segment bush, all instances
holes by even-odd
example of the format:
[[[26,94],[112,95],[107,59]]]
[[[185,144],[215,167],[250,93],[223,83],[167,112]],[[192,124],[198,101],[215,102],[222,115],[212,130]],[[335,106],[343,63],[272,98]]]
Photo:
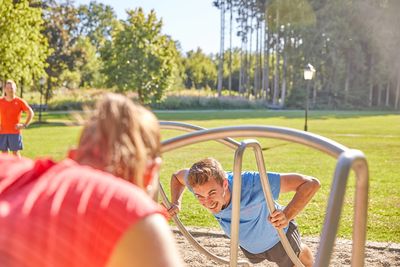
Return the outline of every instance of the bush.
[[[196,110],[197,109],[264,109],[268,107],[265,102],[261,100],[248,100],[243,98],[237,97],[233,97],[221,96],[223,97],[207,96],[175,95],[168,95],[162,102],[151,105],[151,108],[156,109],[179,110],[192,109]]]

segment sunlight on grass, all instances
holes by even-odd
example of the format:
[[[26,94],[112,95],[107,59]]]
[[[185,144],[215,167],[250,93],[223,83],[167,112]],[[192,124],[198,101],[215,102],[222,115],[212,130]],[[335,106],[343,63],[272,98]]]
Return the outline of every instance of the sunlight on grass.
[[[355,148],[364,152],[369,164],[370,176],[368,240],[381,241],[400,242],[400,181],[397,169],[400,164],[400,115],[382,112],[346,112],[312,111],[309,120],[309,131],[327,137],[351,148]],[[258,139],[264,149],[266,170],[280,172],[299,172],[319,178],[323,187],[297,219],[302,233],[311,236],[319,236],[323,222],[336,160],[329,156],[313,149],[301,145],[273,139]],[[163,120],[175,120],[189,123],[208,128],[236,125],[270,125],[288,127],[302,130],[304,123],[303,111],[266,111],[262,110],[242,111],[223,111],[177,112],[157,112],[157,116]],[[70,147],[77,143],[80,127],[74,126],[64,126],[61,122],[71,121],[71,117],[65,114],[46,114],[46,120],[51,123],[40,125],[35,125],[24,131],[25,148],[23,155],[33,157],[50,156],[58,160],[63,158]],[[164,154],[161,180],[164,188],[169,196],[169,177],[175,170],[191,166],[193,162],[205,157],[214,157],[220,161],[226,170],[232,170],[234,151],[227,147],[214,141],[210,141],[181,148]],[[185,192],[183,210],[180,217],[185,225],[217,227],[217,223],[208,212],[201,207],[190,193]],[[355,178],[352,174],[348,183],[338,236],[350,239],[352,231]],[[243,170],[256,170],[256,164],[252,153],[246,152]],[[178,131],[162,130],[163,140],[184,133]],[[285,204],[291,199],[292,194],[281,195],[279,202]]]

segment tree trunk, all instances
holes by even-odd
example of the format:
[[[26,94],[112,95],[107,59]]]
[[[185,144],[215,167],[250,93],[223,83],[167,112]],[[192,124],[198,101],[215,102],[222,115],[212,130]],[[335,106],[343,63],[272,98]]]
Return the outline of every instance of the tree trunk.
[[[374,53],[373,55],[372,53],[370,62],[369,77],[369,93],[368,106],[371,107],[372,107],[373,101],[373,90],[374,82],[373,75],[374,57]]]
[[[256,21],[256,43],[255,58],[255,62],[254,81],[254,97],[257,98],[258,98],[259,90],[259,69],[260,69],[258,57],[259,53],[259,21]]]
[[[246,74],[247,72],[246,78],[247,96],[248,100],[249,99],[251,94],[253,93],[252,90],[253,89],[251,85],[251,71],[253,67],[252,56],[252,52],[253,26],[253,18],[254,17],[250,16],[250,23],[249,30],[250,28],[249,39],[248,58],[248,65],[246,69]]]
[[[394,104],[396,111],[399,107],[399,103],[400,93],[400,71],[397,78],[397,87],[395,99],[395,106]]]
[[[229,56],[229,76],[228,85],[229,95],[231,95],[232,85],[232,47],[232,31],[233,13],[233,6],[232,1],[229,1],[230,15],[230,25],[229,23],[230,30],[229,51],[230,51]]]
[[[263,92],[262,89],[262,81],[263,63],[263,32],[264,34],[263,29],[262,22],[259,23],[261,23],[259,29],[260,34],[259,43],[258,63],[259,68],[258,71],[258,99],[261,99],[262,97]]]
[[[281,98],[280,106],[283,107],[285,106],[286,88],[286,79],[287,79],[286,75],[287,71],[287,54],[284,48],[283,53],[283,66],[282,73]]]
[[[263,86],[262,87],[263,91],[265,94],[265,98],[266,102],[268,100],[269,88],[269,38],[268,19],[268,13],[266,9],[265,14],[264,37],[264,64],[262,82]]]
[[[247,89],[247,65],[248,67],[247,60],[247,30],[248,24],[247,22],[248,18],[247,13],[248,12],[246,8],[243,11],[242,23],[241,28],[242,39],[242,43],[241,54],[242,52],[241,59],[242,63],[241,64],[241,77],[240,82],[241,80],[240,93],[242,97],[243,97]]]
[[[388,80],[388,83],[386,89],[385,106],[388,107],[389,107],[389,103],[390,89],[390,80]]]
[[[279,64],[279,41],[280,36],[279,18],[279,8],[277,8],[276,12],[277,20],[276,24],[277,30],[276,34],[275,53],[275,59],[276,57],[274,68],[274,81],[273,100],[273,105],[277,105],[278,104],[279,90],[279,74],[278,70]]]
[[[49,78],[47,81],[47,84],[45,96],[45,105],[48,105],[48,101],[50,98],[51,86],[52,86]]]
[[[344,90],[344,101],[346,105],[348,104],[348,100],[349,90],[350,82],[351,70],[351,66],[350,62],[347,62],[346,69],[346,76]]]
[[[313,92],[312,104],[312,108],[314,108],[316,105],[317,89],[317,83],[315,82],[313,84],[312,92]],[[314,79],[314,81],[317,81],[315,79]]]
[[[382,84],[379,84],[378,87],[378,93],[377,102],[377,106],[379,107],[381,106],[381,102],[382,88]]]
[[[20,91],[20,98],[23,98],[24,88],[24,79],[21,80]]]
[[[221,19],[220,24],[221,22],[220,37],[221,37],[220,42],[220,51],[219,58],[218,77],[218,83],[217,87],[218,93],[218,97],[220,97],[222,92],[223,72],[224,51],[224,39],[225,19],[225,1],[221,1],[221,6],[220,4],[221,12]]]
[[[371,107],[372,107],[373,101],[373,83],[372,78],[369,85],[369,93],[368,106]]]

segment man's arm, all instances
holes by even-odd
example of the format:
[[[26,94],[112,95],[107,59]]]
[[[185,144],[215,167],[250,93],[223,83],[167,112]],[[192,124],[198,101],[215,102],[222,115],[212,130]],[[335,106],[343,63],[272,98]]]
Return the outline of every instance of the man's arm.
[[[26,121],[25,120],[24,126],[27,127],[31,122],[34,116],[34,113],[31,107],[29,105],[28,107]]]
[[[34,113],[31,107],[30,106],[26,106],[29,108],[26,111],[27,114],[25,123],[22,124],[18,124],[16,125],[17,129],[22,129],[27,127],[31,122],[34,116]]]
[[[277,210],[270,216],[270,221],[275,228],[281,229],[287,226],[291,220],[295,218],[305,207],[320,187],[320,182],[316,178],[299,174],[293,173],[289,173],[285,174],[281,174],[280,191],[281,193],[292,192],[296,192],[292,199],[282,212]]]
[[[184,179],[185,175],[187,175],[188,169],[183,169],[174,173],[171,177],[170,185],[171,193],[171,206],[169,210],[168,208],[168,213],[172,216],[173,216],[180,212],[183,193],[186,187]]]

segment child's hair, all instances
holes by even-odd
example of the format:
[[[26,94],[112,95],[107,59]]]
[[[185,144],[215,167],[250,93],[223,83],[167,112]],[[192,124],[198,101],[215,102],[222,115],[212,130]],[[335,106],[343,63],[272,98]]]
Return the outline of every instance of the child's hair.
[[[95,159],[104,170],[144,188],[143,174],[150,159],[154,159],[161,154],[159,122],[153,113],[138,104],[133,103],[130,99],[122,95],[108,93],[97,103],[96,110],[86,122],[80,138],[79,144],[76,154],[76,161],[83,157],[91,157]]]

